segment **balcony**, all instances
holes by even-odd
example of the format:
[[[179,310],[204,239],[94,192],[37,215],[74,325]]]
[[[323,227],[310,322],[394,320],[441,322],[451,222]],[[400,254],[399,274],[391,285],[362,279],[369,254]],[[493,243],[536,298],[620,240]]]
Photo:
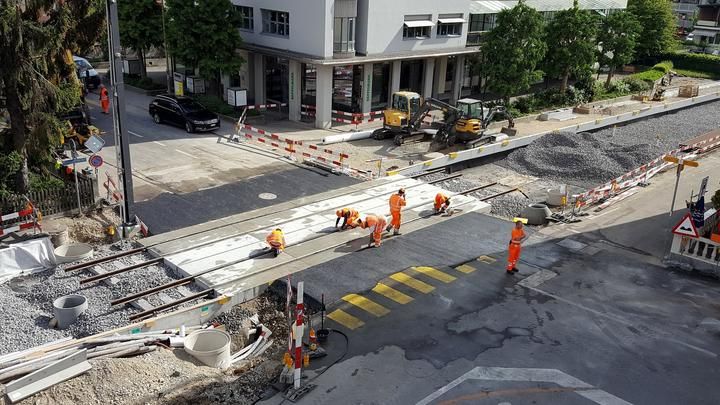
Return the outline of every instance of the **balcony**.
[[[466,46],[479,46],[483,43],[483,38],[488,31],[484,31],[480,32],[468,32],[467,37]]]
[[[720,0],[700,0],[698,4],[701,6],[720,6]]]
[[[705,20],[698,20],[695,25],[697,28],[708,29],[720,29],[720,25],[719,23],[715,21]]]

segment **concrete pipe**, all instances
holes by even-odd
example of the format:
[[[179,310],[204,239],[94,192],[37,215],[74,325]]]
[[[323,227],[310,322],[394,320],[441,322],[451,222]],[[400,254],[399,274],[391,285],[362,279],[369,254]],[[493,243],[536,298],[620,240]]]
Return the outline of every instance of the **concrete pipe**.
[[[201,362],[211,367],[220,368],[227,368],[231,363],[231,358],[230,349],[231,339],[229,334],[223,331],[215,329],[206,329],[193,332],[184,339],[184,350]]]
[[[330,144],[358,140],[372,138],[373,130],[365,130],[367,131],[350,132],[334,135],[330,135],[322,138],[321,144],[325,145]]]
[[[72,294],[74,295],[69,295],[58,298],[53,301],[53,311],[59,329],[65,329],[76,321],[80,314],[84,312],[89,307],[85,296]]]
[[[561,189],[557,188],[558,189],[548,189],[547,192],[546,204],[549,206],[555,206],[555,207],[563,205],[563,201],[565,194]]]
[[[63,245],[55,249],[54,252],[58,264],[73,262],[92,257],[93,255],[93,249],[90,245],[82,243],[74,244]]]
[[[544,225],[548,223],[547,217],[552,216],[552,211],[544,204],[531,204],[523,209],[522,213],[522,217],[527,218],[530,225]]]

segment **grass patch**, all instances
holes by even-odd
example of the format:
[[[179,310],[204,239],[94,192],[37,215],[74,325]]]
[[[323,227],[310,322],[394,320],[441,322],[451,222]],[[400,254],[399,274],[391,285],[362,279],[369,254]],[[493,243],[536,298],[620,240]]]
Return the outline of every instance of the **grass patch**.
[[[674,69],[675,72],[683,76],[695,78],[715,80],[720,80],[720,73],[698,71],[686,69]]]
[[[673,69],[673,63],[670,61],[663,61],[653,66],[651,69],[642,72],[633,74],[629,76],[629,78],[642,80],[649,82],[655,82],[661,78],[671,70]]]

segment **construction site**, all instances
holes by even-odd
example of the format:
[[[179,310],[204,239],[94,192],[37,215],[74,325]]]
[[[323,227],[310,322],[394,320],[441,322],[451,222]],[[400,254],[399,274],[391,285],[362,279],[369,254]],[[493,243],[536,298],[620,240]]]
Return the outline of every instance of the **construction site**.
[[[440,338],[419,341],[405,333],[398,344],[407,351],[398,356],[391,340],[372,346],[365,331],[390,339],[417,324],[444,329],[423,311],[401,319],[392,319],[394,307],[470,308],[474,305],[443,291],[465,277],[476,277],[470,285],[497,286],[493,294],[516,294],[517,302],[568,303],[571,299],[539,290],[540,284],[570,274],[563,255],[582,253],[586,264],[626,248],[633,259],[658,268],[652,277],[663,278],[662,286],[691,283],[686,274],[703,274],[711,287],[691,296],[701,301],[685,324],[705,334],[685,338],[657,325],[642,327],[619,319],[609,303],[594,311],[590,302],[574,305],[572,310],[587,310],[607,336],[609,327],[601,322],[621,322],[633,338],[615,330],[615,340],[647,338],[717,360],[718,316],[717,309],[720,245],[716,208],[702,212],[704,225],[691,225],[694,235],[666,227],[673,173],[699,166],[710,173],[702,185],[684,183],[669,218],[675,224],[683,205],[718,190],[718,148],[720,144],[720,82],[699,81],[667,88],[662,97],[626,97],[513,120],[502,108],[486,109],[479,100],[463,99],[455,106],[406,92],[397,93],[380,126],[377,122],[355,123],[320,132],[281,120],[258,127],[238,121],[233,132],[217,136],[217,143],[230,144],[285,163],[344,178],[340,186],[273,203],[271,194],[263,206],[155,234],[140,227],[126,240],[106,228],[119,217],[115,206],[100,208],[80,219],[42,218],[31,202],[25,210],[2,217],[0,304],[6,309],[0,320],[0,375],[5,403],[142,403],[163,404],[258,403],[363,401],[363,396],[346,397],[324,380],[349,378],[338,370],[368,370],[375,354],[391,365],[406,362],[405,372],[417,378],[428,377],[452,362],[434,362],[432,353]],[[540,329],[555,316],[533,310],[533,327],[522,328],[465,313],[444,324],[455,340],[472,331],[469,340],[457,344],[501,348],[508,340],[560,347],[552,332]],[[635,206],[644,197],[664,206],[649,215],[658,226],[643,239],[660,241],[645,249],[642,240],[631,249],[613,240],[633,232],[596,238],[588,235],[617,217],[641,221]],[[569,376],[566,380],[528,379],[566,387],[554,403],[579,403],[562,396],[570,389],[597,403],[715,403],[711,397],[655,402],[619,385],[615,396],[599,389],[603,381],[591,379],[591,385]],[[422,383],[438,392],[408,392],[385,403],[431,403],[448,391],[440,381],[454,381],[450,374]],[[506,268],[507,239],[514,222],[525,223],[528,251]],[[501,371],[475,368],[476,378],[500,381]],[[628,289],[605,297],[621,299],[635,294]],[[619,277],[617,269],[634,269],[627,261],[607,272]],[[698,361],[707,376],[718,368]],[[372,331],[372,322],[379,322],[387,333]],[[673,314],[684,311],[670,296]],[[651,282],[632,277],[636,287]],[[402,197],[402,205],[393,209],[393,199]],[[278,246],[270,237],[280,230]],[[356,215],[340,214],[345,207]],[[347,229],[337,224],[344,216]]]

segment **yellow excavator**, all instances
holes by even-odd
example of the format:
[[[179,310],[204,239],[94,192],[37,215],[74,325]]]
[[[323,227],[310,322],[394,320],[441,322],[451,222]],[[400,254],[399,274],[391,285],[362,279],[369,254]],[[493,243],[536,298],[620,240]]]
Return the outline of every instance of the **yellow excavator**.
[[[514,127],[514,121],[512,115],[508,112],[504,106],[497,106],[487,109],[487,111],[482,101],[469,98],[464,98],[457,101],[457,108],[462,111],[462,116],[455,124],[454,132],[449,134],[444,143],[448,146],[452,146],[456,143],[463,143],[468,149],[482,144],[496,141],[503,137],[503,135],[493,134],[485,134],[488,127],[496,117],[501,117],[508,121],[508,125],[501,128],[501,134],[512,136],[516,135],[517,131]]]

